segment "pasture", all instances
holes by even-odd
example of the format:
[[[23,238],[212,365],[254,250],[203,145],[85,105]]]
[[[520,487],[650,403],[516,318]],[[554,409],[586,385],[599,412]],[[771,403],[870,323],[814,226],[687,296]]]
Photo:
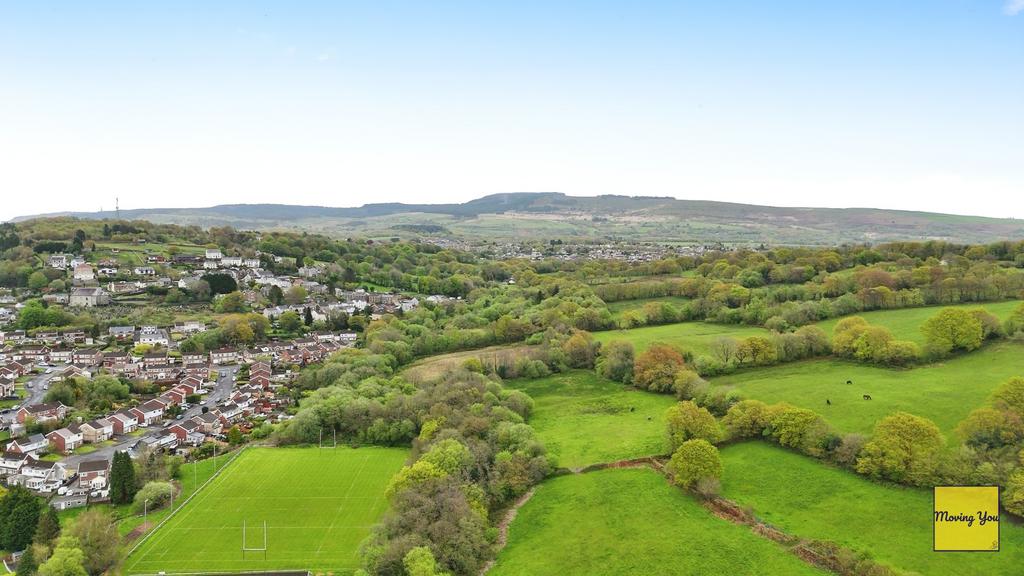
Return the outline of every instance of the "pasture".
[[[936,553],[932,551],[932,491],[875,483],[849,472],[763,442],[746,442],[721,449],[724,469],[722,492],[724,496],[752,509],[759,518],[799,537],[833,541],[843,546],[871,554],[874,559],[900,569],[936,576],[960,576],[969,574],[1002,575],[1019,574],[1024,561],[1024,528],[1018,523],[1005,520],[1001,523],[1001,544],[999,553]]]
[[[701,322],[686,322],[622,330],[601,331],[593,333],[595,340],[604,343],[613,340],[623,340],[632,342],[638,353],[644,351],[653,343],[661,343],[670,344],[692,352],[696,356],[709,353],[709,347],[717,339],[723,337],[745,338],[752,336],[768,336],[772,333],[764,328],[739,325],[724,325]]]
[[[944,361],[910,369],[888,369],[832,359],[810,360],[744,371],[710,379],[713,385],[737,387],[746,398],[758,399],[770,403],[784,401],[797,406],[811,409],[820,414],[839,431],[870,433],[878,420],[896,411],[904,411],[931,419],[949,438],[958,423],[972,410],[984,404],[992,390],[1013,376],[1024,376],[1024,343],[1000,342],[986,346],[980,350]],[[873,400],[863,401],[863,394],[869,394]]]
[[[553,478],[540,485],[532,498],[525,503],[510,526],[507,546],[500,553],[489,576],[530,575],[592,575],[596,574],[700,576],[717,575],[777,575],[794,576],[823,574],[790,554],[780,545],[755,535],[749,529],[715,517],[692,497],[673,487],[656,471],[645,469],[612,469]]]
[[[401,449],[341,447],[329,450],[314,448],[255,448],[247,450],[152,536],[125,561],[125,572],[130,574],[302,569],[351,572],[358,567],[357,547],[388,506],[383,494],[389,480],[405,461],[408,452]],[[243,520],[247,526],[248,547],[263,546],[263,522],[267,525],[267,552],[247,552],[244,560],[241,552]]]
[[[665,453],[665,411],[677,401],[673,397],[640,391],[600,377],[592,371],[579,370],[533,380],[511,380],[506,383],[508,387],[524,391],[534,399],[535,403],[529,422],[545,445],[549,453],[556,457],[559,466],[577,468],[592,464]]]
[[[972,309],[981,307],[1004,321],[1022,303],[1018,299],[1004,302],[961,304],[946,306],[935,306],[889,310],[879,310],[860,313],[855,315],[865,318],[871,324],[883,326],[891,330],[896,339],[907,340],[923,345],[925,341],[920,328],[928,319],[939,313],[942,309],[947,307]],[[842,318],[833,318],[816,324],[831,336],[835,326]]]
[[[682,296],[666,296],[662,297],[657,297],[634,299],[618,301],[607,303],[607,307],[616,320],[620,319],[626,312],[634,310],[641,311],[646,304],[653,303],[666,303],[678,307],[690,301],[690,299]]]

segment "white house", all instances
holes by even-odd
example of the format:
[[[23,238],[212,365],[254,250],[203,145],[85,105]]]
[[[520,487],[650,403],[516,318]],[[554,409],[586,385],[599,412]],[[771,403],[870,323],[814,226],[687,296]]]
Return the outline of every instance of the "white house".
[[[223,255],[220,250],[216,249],[206,249],[205,254],[205,258],[209,260],[219,260],[223,258]]]
[[[73,278],[79,281],[91,281],[96,279],[96,275],[92,266],[88,264],[81,264],[74,269]]]

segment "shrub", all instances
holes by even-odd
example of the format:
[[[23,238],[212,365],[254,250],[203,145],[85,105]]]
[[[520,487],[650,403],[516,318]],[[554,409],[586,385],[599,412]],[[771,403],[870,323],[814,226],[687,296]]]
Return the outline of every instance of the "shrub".
[[[629,341],[613,340],[601,347],[596,363],[596,372],[603,377],[626,384],[630,384],[633,378],[634,364],[634,347]]]
[[[667,392],[673,390],[675,375],[684,367],[685,363],[682,353],[673,347],[665,344],[653,344],[635,359],[633,380],[636,387],[655,392]]]
[[[856,471],[874,477],[923,487],[933,481],[944,445],[944,440],[937,426],[929,420],[903,412],[896,412],[880,421],[871,440],[865,445],[857,461]]]
[[[153,481],[145,484],[136,494],[133,503],[133,508],[135,512],[141,514],[146,510],[151,511],[160,508],[169,503],[174,493],[174,487],[169,482]]]
[[[721,431],[715,418],[707,409],[697,406],[693,401],[682,401],[666,410],[666,417],[667,439],[669,452],[673,452],[685,441],[698,438],[703,439],[711,443],[717,443],[721,438]]]

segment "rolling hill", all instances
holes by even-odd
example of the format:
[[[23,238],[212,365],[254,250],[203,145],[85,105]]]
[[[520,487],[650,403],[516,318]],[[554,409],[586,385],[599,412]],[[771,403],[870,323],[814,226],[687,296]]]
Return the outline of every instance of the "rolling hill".
[[[351,235],[378,237],[440,236],[471,240],[560,239],[571,240],[628,240],[652,242],[829,245],[845,243],[935,239],[957,242],[983,242],[1024,238],[1024,221],[922,212],[859,208],[838,209],[827,208],[776,207],[658,197],[601,196],[579,197],[553,193],[508,193],[491,195],[460,204],[420,204],[380,203],[351,208],[273,204],[233,204],[199,208],[164,208],[121,210],[121,218],[167,223],[207,226],[227,225],[254,230],[297,229],[344,236]],[[99,219],[116,217],[114,211],[58,213],[24,217],[15,220],[44,216],[66,216]]]

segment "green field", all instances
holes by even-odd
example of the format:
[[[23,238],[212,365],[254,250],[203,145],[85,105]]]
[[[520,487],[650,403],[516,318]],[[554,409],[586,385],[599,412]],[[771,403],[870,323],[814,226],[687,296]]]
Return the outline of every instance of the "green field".
[[[881,368],[832,359],[804,361],[740,372],[710,379],[713,385],[730,385],[739,388],[747,398],[759,399],[770,403],[783,401],[816,411],[841,432],[871,432],[878,420],[896,411],[904,411],[931,419],[948,435],[970,411],[984,404],[992,390],[1013,376],[1024,376],[1024,343],[999,342],[972,353],[917,368],[900,370]],[[863,400],[864,393],[870,395],[872,400]],[[831,406],[826,405],[826,398],[832,402]]]
[[[559,466],[576,468],[592,464],[633,458],[664,453],[664,412],[677,401],[672,397],[640,391],[600,377],[593,372],[580,370],[534,380],[515,380],[507,382],[509,386],[526,392],[535,400],[535,406],[529,422],[545,445],[549,453],[556,457]]]
[[[889,328],[897,339],[912,341],[922,345],[925,341],[920,329],[925,322],[946,307],[963,308],[982,308],[1005,321],[1016,308],[1021,305],[1021,301],[1017,300],[992,303],[979,303],[899,309],[895,310],[878,310],[857,314],[872,324]],[[831,336],[835,326],[842,318],[835,318],[816,323]]]
[[[755,535],[747,527],[735,525],[712,515],[692,497],[669,485],[663,476],[650,469],[612,469],[577,475],[561,476],[546,481],[520,510],[510,527],[507,546],[500,554],[489,576],[530,575],[678,575],[711,576],[773,575],[788,576],[823,574],[790,554],[780,545]]]
[[[632,310],[641,310],[647,303],[668,303],[678,308],[691,300],[689,298],[678,296],[666,296],[664,297],[657,297],[625,300],[608,303],[607,307],[617,321],[626,312]]]
[[[745,338],[751,336],[767,336],[771,333],[763,328],[737,325],[723,325],[700,322],[686,322],[622,330],[601,331],[593,333],[596,340],[603,343],[613,340],[625,340],[633,343],[638,353],[646,349],[653,343],[664,343],[671,344],[692,352],[696,356],[708,353],[709,346],[717,339],[723,337]]]
[[[834,541],[846,547],[869,553],[875,560],[924,575],[949,576],[980,575],[991,576],[1021,574],[1024,566],[1024,527],[1017,523],[1004,520],[1000,526],[1001,544],[999,553],[937,553],[932,551],[932,491],[877,484],[851,473],[765,443],[750,442],[722,448],[724,475],[722,481],[723,496],[750,507],[759,518],[799,537]]]
[[[388,506],[383,494],[386,484],[407,458],[407,450],[376,448],[339,448],[332,450],[313,448],[250,448],[227,468],[125,561],[125,572],[130,574],[297,569],[351,571],[358,567],[357,547]],[[262,525],[266,521],[268,550],[264,561],[263,552],[250,552],[242,560],[242,521],[247,523],[249,547],[262,545]]]

